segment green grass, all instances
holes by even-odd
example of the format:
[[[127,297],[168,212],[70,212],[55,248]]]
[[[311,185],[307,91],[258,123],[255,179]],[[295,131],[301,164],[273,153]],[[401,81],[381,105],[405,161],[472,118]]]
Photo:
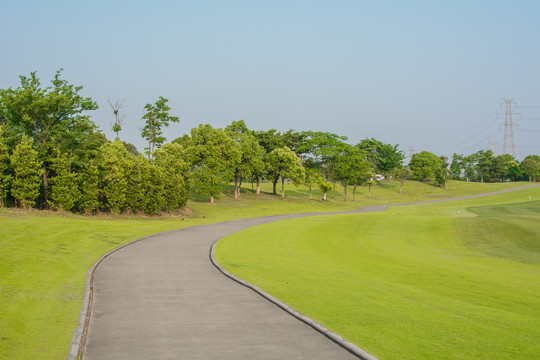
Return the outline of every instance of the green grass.
[[[443,203],[393,207],[381,213],[327,216],[292,220],[255,227],[229,236],[217,245],[216,256],[219,263],[232,273],[252,283],[382,359],[533,359],[540,353],[540,265],[538,261],[540,256],[540,201],[528,201],[529,194],[534,199],[540,199],[540,188],[535,188],[497,196]]]
[[[270,195],[272,184],[263,184],[261,197],[252,193],[250,183],[242,190],[242,201],[232,200],[232,187],[228,186],[215,205],[209,205],[204,198],[187,203],[192,212],[190,216],[164,217],[88,217],[36,211],[27,212],[13,209],[0,209],[0,359],[60,359],[66,357],[73,332],[76,327],[83,296],[86,273],[92,264],[103,254],[129,241],[148,235],[189,226],[244,218],[279,214],[350,210],[372,204],[405,202],[494,191],[501,188],[524,185],[528,183],[500,184],[479,184],[452,182],[448,191],[429,184],[406,181],[403,194],[399,194],[399,182],[388,181],[372,189],[372,199],[367,199],[367,189],[361,188],[357,193],[356,202],[351,202],[353,190],[349,190],[349,201],[343,202],[341,186],[337,188],[336,199],[330,195],[328,202],[319,202],[320,192],[314,190],[314,200],[308,200],[308,188],[286,185],[286,199]]]

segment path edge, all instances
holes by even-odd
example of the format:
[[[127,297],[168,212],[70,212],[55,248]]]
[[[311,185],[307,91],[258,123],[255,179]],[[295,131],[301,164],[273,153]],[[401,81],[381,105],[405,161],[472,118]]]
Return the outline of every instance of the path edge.
[[[254,285],[230,273],[219,265],[214,255],[215,245],[224,238],[221,237],[211,245],[209,256],[212,263],[222,274],[243,286],[248,288],[291,315],[297,319],[311,327],[315,330],[328,338],[335,343],[359,358],[365,360],[377,360],[379,359],[333,332],[314,320],[304,315],[285,303],[272,296]]]

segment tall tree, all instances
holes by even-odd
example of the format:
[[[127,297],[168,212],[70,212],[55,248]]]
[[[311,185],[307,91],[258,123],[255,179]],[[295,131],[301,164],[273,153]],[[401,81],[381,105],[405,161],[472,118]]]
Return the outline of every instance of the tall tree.
[[[481,150],[475,153],[476,159],[476,171],[479,176],[482,183],[485,181],[489,181],[491,177],[492,164],[494,159],[494,155],[493,151],[489,150],[485,151]]]
[[[264,167],[263,159],[265,154],[264,150],[255,137],[252,132],[248,129],[243,120],[238,121],[233,121],[231,125],[227,126],[225,130],[232,140],[237,144],[241,154],[240,160],[236,165],[233,171],[234,181],[234,199],[240,199],[240,189],[242,181],[245,178],[254,175],[257,177],[257,191],[259,194],[259,183],[258,179]]]
[[[421,151],[423,152],[413,154],[410,163],[409,167],[413,173],[424,181],[431,178],[434,178],[438,170],[440,170],[442,162],[440,158],[434,154],[430,152],[426,151]]]
[[[100,167],[100,172],[102,175],[102,193],[105,207],[109,209],[114,214],[118,214],[127,207],[127,192],[133,190],[128,188],[128,181],[126,176],[127,168],[127,151],[119,140],[104,144],[101,148]]]
[[[120,110],[125,107],[125,100],[117,100],[113,103],[109,100],[107,100],[108,103],[112,110],[115,117],[115,121],[111,125],[113,131],[116,135],[115,139],[120,140],[119,137],[119,133],[122,129],[122,125],[124,120],[125,120],[126,114],[120,114]]]
[[[39,195],[39,190],[41,183],[42,165],[38,158],[38,152],[33,147],[33,140],[23,135],[21,142],[16,147],[11,157],[11,162],[14,172],[14,176],[12,184],[11,192],[13,196],[23,209],[27,209],[34,206]]]
[[[334,177],[334,166],[337,159],[341,152],[345,150],[349,145],[345,143],[347,137],[325,132],[319,132],[307,131],[302,133],[303,141],[302,146],[296,151],[306,157],[313,157],[315,161],[324,171],[326,181],[332,181],[335,183],[336,179]]]
[[[224,130],[220,129],[216,129],[207,124],[201,126],[191,129],[191,136],[190,145],[186,150],[186,154],[192,169],[192,177],[195,183],[195,190],[201,194],[210,196],[210,202],[214,205],[214,197],[221,192],[221,182],[228,181],[233,177],[232,171],[239,163],[241,159],[241,152],[238,146]]]
[[[84,113],[98,108],[97,104],[89,98],[80,95],[83,86],[75,86],[60,78],[62,70],[58,70],[52,82],[52,86],[42,88],[36,72],[32,72],[29,77],[20,76],[20,86],[15,89],[0,89],[0,110],[4,118],[5,126],[9,129],[33,139],[33,145],[38,151],[39,160],[42,165],[42,174],[43,206],[48,208],[49,189],[48,178],[51,166],[57,149],[66,154],[71,153],[65,148],[70,147],[73,151],[84,146],[86,141],[96,130],[95,126]]]
[[[527,176],[530,182],[531,181],[537,181],[540,174],[540,156],[538,156],[528,155],[520,164],[520,168],[521,172]]]
[[[81,170],[79,178],[79,187],[81,194],[78,206],[80,210],[87,214],[92,214],[99,209],[100,181],[100,174],[97,166],[94,162],[90,162]]]
[[[356,147],[349,145],[342,152],[336,161],[335,168],[335,175],[337,180],[340,181],[344,189],[344,201],[347,201],[347,189],[348,185],[354,185],[354,184],[365,180],[371,173],[372,168],[368,161],[367,161],[365,152],[361,151]]]
[[[79,181],[79,174],[71,171],[70,163],[66,156],[57,151],[57,156],[53,163],[53,168],[55,176],[51,177],[51,204],[53,209],[72,211],[80,201],[81,193],[78,185]]]
[[[168,100],[160,96],[158,100],[153,104],[146,104],[145,107],[146,112],[142,117],[145,121],[146,124],[143,128],[141,132],[142,137],[148,142],[148,147],[145,148],[145,152],[150,160],[153,156],[155,149],[160,147],[167,139],[163,136],[162,127],[168,127],[170,122],[179,122],[178,117],[169,115],[170,108],[167,104]]]
[[[163,195],[165,203],[165,207],[167,211],[171,212],[185,205],[188,199],[190,182],[189,175],[189,164],[184,160],[185,156],[185,151],[182,145],[174,143],[169,143],[156,150],[155,155],[156,164],[160,167],[164,175],[163,182],[164,188]]]
[[[276,194],[276,186],[277,182],[281,177],[282,187],[282,198],[285,197],[284,189],[285,179],[291,179],[296,182],[301,182],[305,176],[305,171],[301,163],[301,159],[292,150],[286,147],[273,150],[267,157],[267,165],[268,171],[271,175],[273,183],[273,194]]]
[[[398,179],[399,179],[400,183],[400,193],[402,193],[403,185],[405,182],[409,177],[411,173],[411,171],[408,167],[404,167],[402,168],[397,170],[395,174]]]

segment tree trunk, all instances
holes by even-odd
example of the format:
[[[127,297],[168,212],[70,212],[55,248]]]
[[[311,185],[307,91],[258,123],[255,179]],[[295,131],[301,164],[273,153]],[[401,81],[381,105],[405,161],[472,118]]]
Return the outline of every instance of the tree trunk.
[[[400,182],[400,193],[401,195],[402,191],[403,182]]]
[[[239,173],[239,169],[237,168],[235,169],[234,182],[234,199],[237,200],[238,200],[238,195],[239,189],[238,191]]]
[[[241,190],[242,182],[242,178],[239,179],[238,194],[238,199],[242,198],[241,197]]]
[[[281,180],[282,186],[282,198],[283,198],[285,197],[284,192],[284,186],[285,180],[282,176],[282,182]]]
[[[275,177],[272,182],[273,182],[273,195],[277,195],[277,190],[276,192],[277,187],[277,183],[279,179],[279,175]]]
[[[346,203],[347,199],[347,185],[345,185],[347,184],[343,185],[344,189],[344,200]]]
[[[257,178],[256,183],[256,189],[257,187],[256,194],[259,195],[260,195],[260,185],[259,178]]]
[[[371,185],[368,185],[368,196],[370,199],[371,195]]]
[[[355,200],[355,196],[356,186],[353,186],[353,203]]]
[[[312,200],[312,187],[310,183],[309,188],[309,199]]]
[[[215,204],[214,200],[214,196],[211,194],[210,196],[211,200],[211,204]]]

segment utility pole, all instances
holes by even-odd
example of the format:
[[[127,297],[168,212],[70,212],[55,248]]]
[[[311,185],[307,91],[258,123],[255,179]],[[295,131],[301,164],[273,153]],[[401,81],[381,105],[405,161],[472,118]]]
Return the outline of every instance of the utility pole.
[[[510,154],[514,157],[516,156],[516,152],[514,138],[514,134],[513,130],[514,126],[518,126],[518,124],[513,121],[512,116],[515,115],[521,115],[511,109],[516,104],[513,99],[503,99],[505,103],[506,107],[504,114],[505,116],[505,120],[504,124],[505,128],[504,135],[504,139],[503,154]]]

